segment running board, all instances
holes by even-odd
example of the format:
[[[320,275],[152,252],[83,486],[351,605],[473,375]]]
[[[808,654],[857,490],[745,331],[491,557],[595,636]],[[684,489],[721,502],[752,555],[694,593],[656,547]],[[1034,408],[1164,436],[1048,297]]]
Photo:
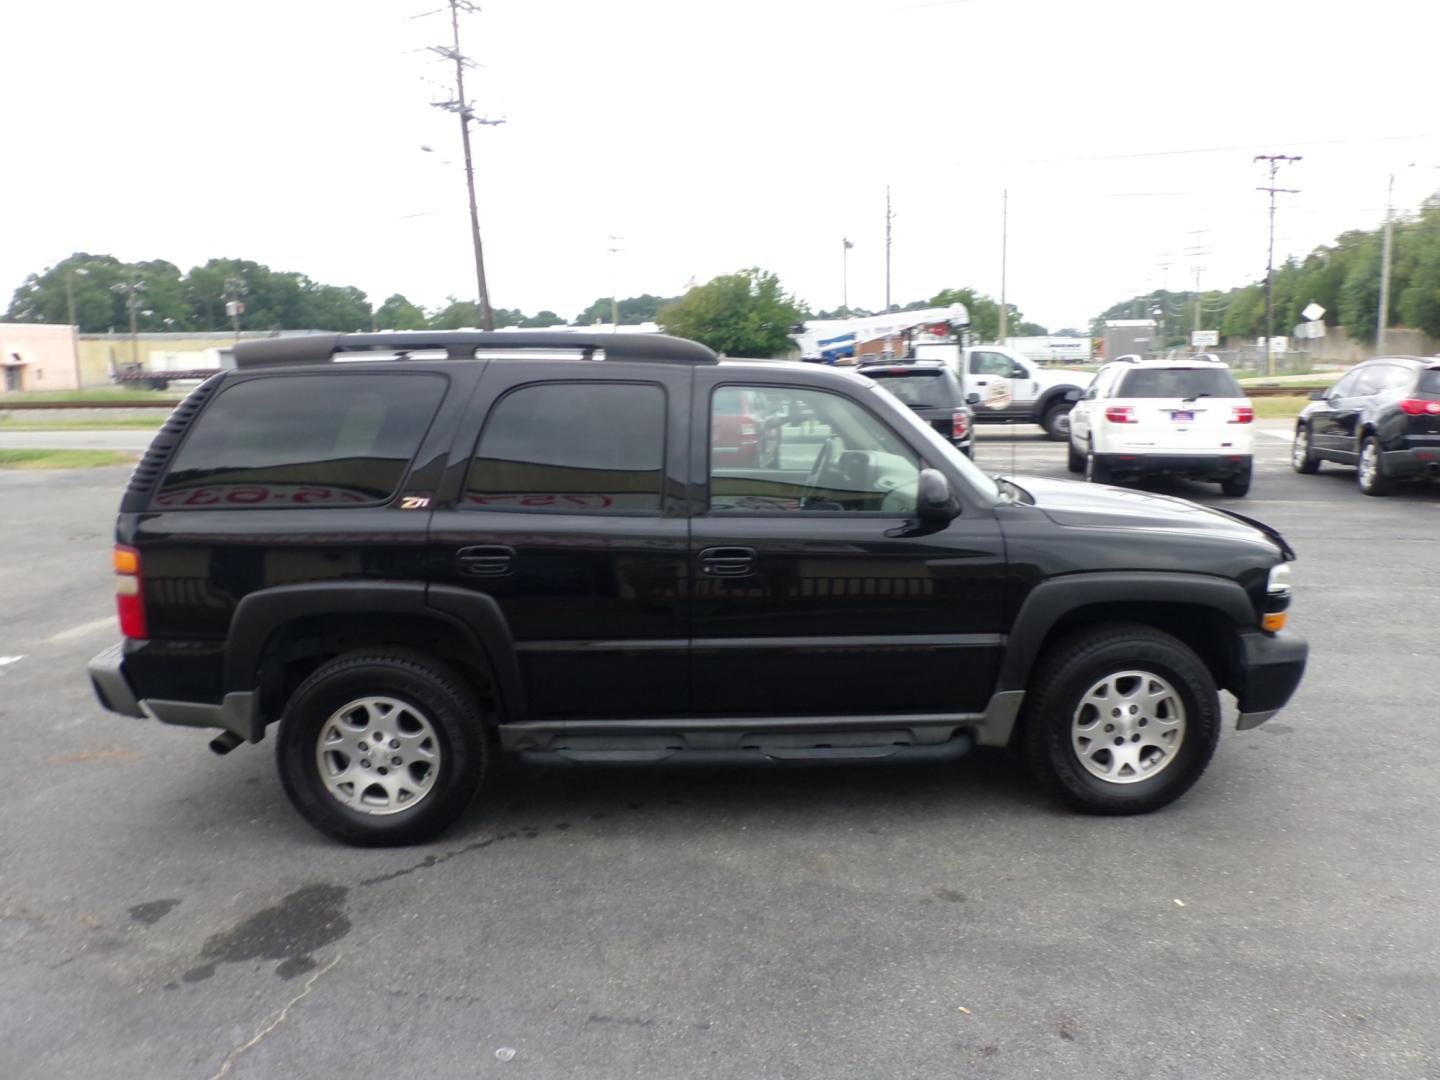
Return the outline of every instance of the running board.
[[[868,746],[752,747],[730,750],[687,749],[678,747],[619,749],[582,749],[524,750],[519,752],[519,759],[526,764],[554,766],[663,766],[738,767],[805,765],[840,765],[866,763],[909,764],[930,764],[952,761],[962,757],[971,747],[973,741],[967,732],[957,732],[947,742],[922,745],[893,744]]]

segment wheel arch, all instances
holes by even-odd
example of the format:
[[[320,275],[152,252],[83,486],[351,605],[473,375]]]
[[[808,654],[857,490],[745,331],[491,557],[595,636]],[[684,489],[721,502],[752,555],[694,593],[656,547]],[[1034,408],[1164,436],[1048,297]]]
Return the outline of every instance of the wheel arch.
[[[237,607],[228,633],[224,673],[225,691],[260,691],[256,738],[266,724],[278,718],[287,696],[308,673],[333,656],[367,647],[415,647],[453,666],[500,716],[522,716],[525,705],[518,664],[508,628],[494,600],[484,594],[414,582],[366,582],[362,583],[306,583],[261,590],[244,597]]]

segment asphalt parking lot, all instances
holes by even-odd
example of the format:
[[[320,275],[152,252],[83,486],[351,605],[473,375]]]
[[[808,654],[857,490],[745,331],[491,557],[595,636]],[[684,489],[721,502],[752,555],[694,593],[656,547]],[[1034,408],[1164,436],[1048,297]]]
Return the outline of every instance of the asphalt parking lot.
[[[1292,705],[1257,731],[1226,731],[1207,777],[1178,804],[1144,819],[1079,818],[1049,801],[997,751],[941,767],[709,773],[508,773],[441,842],[413,850],[352,851],[313,833],[283,800],[268,742],[216,759],[202,734],[102,713],[83,676],[86,659],[115,639],[108,558],[114,511],[128,471],[0,472],[0,763],[0,1078],[376,1076],[548,1078],[1440,1077],[1440,770],[1432,629],[1440,588],[1434,550],[1440,487],[1414,488],[1380,500],[1360,496],[1348,469],[1293,475],[1285,439],[1261,432],[1252,495],[1224,501],[1214,485],[1157,482],[1151,489],[1234,507],[1280,528],[1298,551],[1292,624],[1311,640],[1311,668]],[[1064,448],[1024,428],[981,428],[976,460],[991,470],[1065,477]]]

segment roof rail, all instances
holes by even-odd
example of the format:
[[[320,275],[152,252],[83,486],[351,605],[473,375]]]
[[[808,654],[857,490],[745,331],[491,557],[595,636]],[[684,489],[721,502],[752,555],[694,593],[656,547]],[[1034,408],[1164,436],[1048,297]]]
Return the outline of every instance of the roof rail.
[[[1143,362],[1143,357],[1137,354],[1124,354],[1116,358],[1114,362],[1119,362],[1138,363]]]
[[[329,362],[342,353],[399,354],[402,359],[410,352],[445,350],[451,359],[471,358],[478,349],[517,350],[570,350],[583,352],[586,359],[593,359],[596,352],[602,352],[605,359],[700,364],[718,363],[716,352],[698,342],[669,335],[601,333],[519,333],[468,331],[409,331],[361,334],[312,334],[237,342],[232,351],[238,369],[319,364]]]

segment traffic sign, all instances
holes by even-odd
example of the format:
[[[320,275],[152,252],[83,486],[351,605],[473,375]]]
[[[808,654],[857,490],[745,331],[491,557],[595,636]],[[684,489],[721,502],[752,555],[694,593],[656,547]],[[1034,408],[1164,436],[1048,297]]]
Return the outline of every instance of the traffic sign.
[[[1191,337],[1191,345],[1198,348],[1203,347],[1214,347],[1219,345],[1219,332],[1212,330],[1207,331],[1197,330],[1192,332]]]
[[[1312,301],[1301,313],[1304,318],[1312,321],[1319,320],[1326,313],[1326,309],[1317,303]]]

